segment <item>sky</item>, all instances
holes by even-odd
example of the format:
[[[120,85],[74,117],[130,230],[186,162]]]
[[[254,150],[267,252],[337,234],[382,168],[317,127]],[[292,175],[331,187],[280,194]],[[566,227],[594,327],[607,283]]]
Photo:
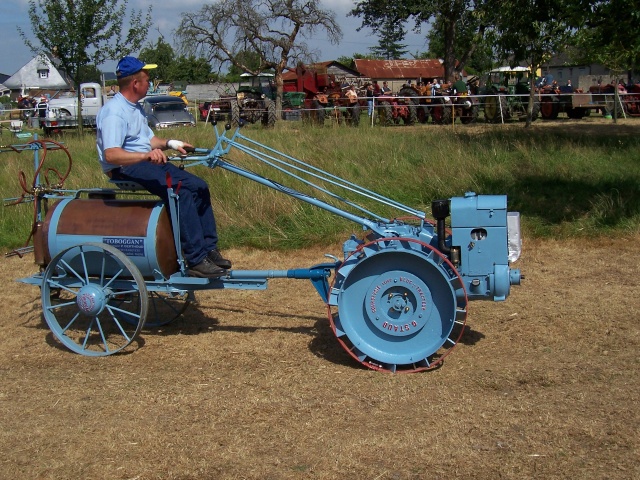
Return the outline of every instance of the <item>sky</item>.
[[[334,60],[341,56],[350,56],[355,53],[370,54],[369,48],[378,44],[378,37],[372,35],[370,30],[355,31],[361,24],[360,19],[346,16],[356,3],[351,0],[320,0],[321,7],[336,12],[336,19],[343,32],[342,41],[337,45],[332,45],[325,35],[319,35],[311,41],[310,45],[320,52],[319,61]],[[2,0],[2,15],[0,19],[0,29],[3,33],[0,43],[0,72],[11,76],[34,57],[18,33],[17,26],[30,36],[32,30],[28,15],[29,0]],[[181,12],[194,12],[200,9],[205,2],[201,0],[183,0],[179,2],[164,0],[154,2],[152,12],[153,26],[146,41],[154,42],[158,35],[158,31],[163,32],[167,41],[172,44],[172,36],[165,32],[172,32],[177,26]],[[408,52],[412,53],[425,51],[427,47],[423,35],[410,33],[405,39]],[[129,9],[142,10],[146,12],[148,0],[129,0]],[[105,71],[115,70],[115,62],[111,62],[99,67]]]

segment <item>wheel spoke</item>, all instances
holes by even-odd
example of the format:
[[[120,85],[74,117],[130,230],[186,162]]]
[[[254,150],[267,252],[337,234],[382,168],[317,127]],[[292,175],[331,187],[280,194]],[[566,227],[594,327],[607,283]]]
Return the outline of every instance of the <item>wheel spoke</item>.
[[[85,276],[84,280],[88,283],[89,281],[89,275],[86,263],[86,252],[82,249],[80,249],[80,255],[82,262],[83,269]]]
[[[83,283],[84,285],[87,281],[81,275],[77,273],[75,269],[64,260],[60,258],[60,262],[65,268],[65,270],[69,271]]]
[[[107,340],[103,331],[101,323],[99,319],[100,318],[95,318],[96,322],[99,333],[102,340],[102,343],[104,347],[104,351],[109,354],[110,350],[107,341]]]
[[[71,320],[62,330],[62,333],[65,333],[72,325],[78,318],[80,315],[79,311]]]

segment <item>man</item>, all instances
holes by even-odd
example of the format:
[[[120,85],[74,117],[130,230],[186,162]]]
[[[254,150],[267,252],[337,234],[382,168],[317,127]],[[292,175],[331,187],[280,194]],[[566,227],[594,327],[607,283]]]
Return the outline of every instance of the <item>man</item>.
[[[189,275],[204,278],[217,278],[225,274],[227,269],[231,268],[231,262],[221,256],[217,248],[218,239],[215,220],[210,200],[210,193],[206,182],[198,177],[179,168],[167,161],[165,150],[172,149],[184,154],[193,145],[177,140],[166,140],[157,137],[149,127],[139,102],[147,93],[149,86],[148,70],[158,67],[153,64],[146,64],[134,57],[126,56],[119,61],[116,71],[119,91],[100,111],[97,117],[97,147],[99,159],[103,172],[113,179],[133,181],[141,185],[150,192],[160,197],[167,203],[168,197],[165,174],[170,173],[174,186],[180,182],[179,203],[180,237],[184,256],[189,266]]]
[[[466,82],[457,74],[456,73],[455,77],[455,81],[453,85],[454,93],[456,95],[462,95],[468,93],[468,90]]]

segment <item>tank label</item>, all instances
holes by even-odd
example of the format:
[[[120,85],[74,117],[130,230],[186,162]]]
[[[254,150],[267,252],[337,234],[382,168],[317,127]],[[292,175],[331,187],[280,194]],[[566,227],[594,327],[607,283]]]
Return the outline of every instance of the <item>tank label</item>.
[[[120,237],[103,237],[103,243],[113,246],[128,256],[138,256],[143,257],[145,256],[144,245],[144,238]]]

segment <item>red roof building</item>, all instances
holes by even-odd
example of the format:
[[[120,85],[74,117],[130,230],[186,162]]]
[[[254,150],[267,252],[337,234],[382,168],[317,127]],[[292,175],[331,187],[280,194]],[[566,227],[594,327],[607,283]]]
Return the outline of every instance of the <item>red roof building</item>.
[[[436,59],[414,60],[377,60],[355,59],[355,67],[364,77],[368,77],[372,80],[385,81],[383,80],[392,81],[397,80],[417,82],[421,80],[426,82],[435,79],[441,79],[444,75],[444,67],[440,60]]]

